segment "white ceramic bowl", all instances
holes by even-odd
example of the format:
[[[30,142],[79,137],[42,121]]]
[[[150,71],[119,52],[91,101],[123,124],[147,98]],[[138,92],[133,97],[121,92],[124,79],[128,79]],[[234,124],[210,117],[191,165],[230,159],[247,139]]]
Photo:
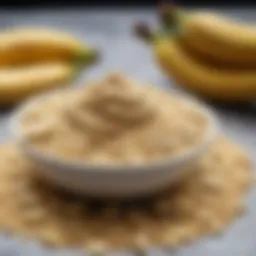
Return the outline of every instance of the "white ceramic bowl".
[[[53,183],[73,192],[94,197],[108,197],[123,198],[147,196],[164,189],[178,181],[187,173],[191,171],[191,167],[196,161],[207,149],[214,141],[218,132],[218,126],[214,114],[207,107],[195,100],[188,98],[191,103],[196,105],[201,112],[209,119],[209,125],[204,137],[200,144],[187,149],[180,153],[160,161],[157,161],[151,164],[135,165],[108,166],[100,165],[93,165],[76,162],[68,162],[60,160],[51,155],[41,151],[30,143],[21,135],[19,119],[22,113],[43,97],[47,97],[47,93],[30,99],[19,107],[12,116],[11,121],[11,130],[16,140],[19,147],[24,154],[26,156],[35,163],[35,169],[43,176]]]

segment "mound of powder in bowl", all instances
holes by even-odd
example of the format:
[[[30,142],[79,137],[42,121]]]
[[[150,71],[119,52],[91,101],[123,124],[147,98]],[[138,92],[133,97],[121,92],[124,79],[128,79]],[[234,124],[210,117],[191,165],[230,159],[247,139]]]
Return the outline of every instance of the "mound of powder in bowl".
[[[43,97],[24,111],[20,118],[21,132],[32,145],[56,157],[62,158],[73,161],[83,161],[94,164],[130,164],[147,163],[174,155],[200,142],[204,135],[208,124],[207,118],[189,101],[168,92],[159,90],[150,86],[144,86],[140,83],[117,73],[113,73],[105,78],[79,89],[69,89]]]

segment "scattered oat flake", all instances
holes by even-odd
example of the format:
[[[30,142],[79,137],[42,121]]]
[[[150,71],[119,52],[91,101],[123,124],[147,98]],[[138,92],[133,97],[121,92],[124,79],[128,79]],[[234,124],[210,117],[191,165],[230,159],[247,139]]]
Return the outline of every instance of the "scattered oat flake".
[[[74,246],[84,249],[92,254],[103,255],[106,251],[127,248],[143,253],[147,247],[159,245],[179,246],[189,242],[196,241],[200,236],[224,231],[227,226],[237,217],[245,207],[243,198],[246,191],[254,177],[248,156],[234,144],[223,136],[216,143],[198,163],[193,167],[195,172],[187,177],[177,188],[168,190],[162,194],[148,201],[135,202],[131,204],[106,201],[99,205],[85,199],[69,197],[64,193],[57,191],[36,176],[33,165],[19,153],[15,144],[4,145],[0,147],[1,156],[0,163],[0,228],[24,237],[36,239],[42,243],[61,248]],[[148,209],[155,209],[159,214],[154,214]],[[219,156],[215,162],[217,154]]]

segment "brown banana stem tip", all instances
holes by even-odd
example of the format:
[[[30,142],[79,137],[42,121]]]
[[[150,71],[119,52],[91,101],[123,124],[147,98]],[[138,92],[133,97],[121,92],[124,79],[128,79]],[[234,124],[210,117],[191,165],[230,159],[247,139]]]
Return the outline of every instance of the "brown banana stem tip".
[[[177,9],[175,5],[170,3],[163,3],[158,9],[158,14],[161,24],[163,24],[165,26],[170,26],[176,23],[177,13]]]
[[[134,26],[134,31],[135,35],[142,39],[146,42],[151,42],[154,38],[154,34],[152,30],[147,24],[143,23],[139,23]]]

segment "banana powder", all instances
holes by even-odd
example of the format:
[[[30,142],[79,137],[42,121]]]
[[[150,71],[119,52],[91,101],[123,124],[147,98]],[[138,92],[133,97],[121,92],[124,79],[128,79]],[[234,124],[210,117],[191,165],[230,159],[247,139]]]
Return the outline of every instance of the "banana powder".
[[[22,132],[33,145],[56,156],[70,160],[80,160],[97,164],[101,163],[112,164],[146,163],[175,154],[191,146],[201,142],[207,128],[208,122],[205,116],[190,102],[172,94],[161,91],[149,86],[143,86],[138,82],[117,73],[113,73],[105,78],[81,89],[63,91],[44,98],[25,111],[21,118]]]

